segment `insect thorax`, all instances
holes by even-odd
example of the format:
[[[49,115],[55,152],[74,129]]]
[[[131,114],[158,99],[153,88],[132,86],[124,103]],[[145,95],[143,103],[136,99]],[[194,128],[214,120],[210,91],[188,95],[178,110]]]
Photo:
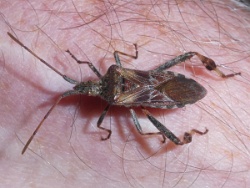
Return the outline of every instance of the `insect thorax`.
[[[121,75],[119,69],[123,69],[116,65],[111,65],[113,66],[110,66],[106,74],[102,77],[101,82],[101,91],[99,96],[105,100],[110,104],[115,104],[115,97],[121,93],[122,92],[122,86],[123,80]]]

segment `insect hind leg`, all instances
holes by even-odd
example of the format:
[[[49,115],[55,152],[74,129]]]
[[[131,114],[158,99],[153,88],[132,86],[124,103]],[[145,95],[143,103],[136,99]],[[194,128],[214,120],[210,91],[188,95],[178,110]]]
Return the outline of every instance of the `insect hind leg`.
[[[142,108],[142,110],[144,113],[155,127],[160,131],[162,135],[163,135],[169,139],[174,143],[177,145],[182,145],[190,143],[192,140],[192,135],[196,133],[202,135],[206,134],[208,131],[208,129],[207,128],[204,132],[198,131],[200,130],[193,129],[189,132],[186,132],[185,131],[183,140],[181,140],[176,136],[174,134],[150,114],[146,109]]]
[[[134,44],[136,53],[135,55],[131,55],[120,51],[115,51],[114,53],[114,57],[117,65],[121,67],[122,67],[119,56],[119,54],[130,57],[136,59],[138,58],[138,48],[137,44]]]
[[[162,142],[165,143],[166,138],[165,137],[161,132],[149,133],[143,133],[142,129],[139,122],[136,114],[134,110],[132,109],[130,109],[130,111],[133,121],[138,132],[142,135],[161,135],[163,138]]]
[[[236,75],[241,75],[241,73],[240,72],[236,73],[228,74],[227,75],[223,73],[223,72],[219,70],[215,62],[211,59],[198,53],[199,52],[188,52],[183,54],[182,54],[171,60],[167,62],[152,70],[154,72],[159,72],[164,71],[164,70],[176,65],[185,61],[188,59],[190,59],[194,56],[196,55],[200,60],[204,66],[205,66],[207,70],[211,71],[215,71],[219,76],[223,78],[227,78],[232,77]]]

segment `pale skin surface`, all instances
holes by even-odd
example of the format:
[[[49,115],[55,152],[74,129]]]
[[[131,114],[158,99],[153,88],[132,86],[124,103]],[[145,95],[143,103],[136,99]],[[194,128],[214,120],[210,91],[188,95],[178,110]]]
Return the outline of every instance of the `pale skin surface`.
[[[1,45],[0,92],[1,104],[0,108],[1,128],[1,187],[84,187],[88,186],[123,187],[236,187],[247,187],[249,183],[249,122],[249,93],[249,59],[250,40],[249,36],[250,12],[228,1],[223,4],[210,1],[184,3],[173,1],[168,3],[152,5],[152,0],[141,6],[123,2],[112,4],[98,1],[79,5],[79,1],[49,1],[44,1],[38,4],[17,0],[15,4],[5,2],[0,4],[1,10]],[[6,35],[7,31],[15,34],[24,43],[61,72],[75,79],[85,81],[98,78],[86,65],[79,66],[64,51],[68,49],[81,60],[90,60],[103,75],[109,66],[114,63],[113,50],[119,50],[127,53],[134,54],[133,42],[139,45],[139,59],[122,58],[123,67],[149,70],[176,56],[188,51],[196,51],[211,58],[228,69],[220,68],[227,73],[240,71],[243,75],[225,80],[206,70],[195,57],[192,62],[198,68],[192,69],[190,60],[185,63],[185,70],[182,65],[171,69],[194,78],[208,90],[207,96],[198,103],[174,110],[163,110],[149,109],[155,117],[179,136],[193,128],[203,131],[208,127],[209,133],[203,136],[195,135],[191,143],[184,146],[175,146],[167,140],[165,144],[161,144],[161,137],[156,136],[146,137],[139,135],[134,127],[129,113],[126,108],[113,107],[103,123],[104,128],[111,128],[113,132],[110,139],[106,141],[100,141],[101,136],[106,136],[106,133],[96,128],[96,123],[106,103],[99,99],[91,97],[82,97],[80,109],[75,109],[80,100],[77,96],[62,101],[47,119],[24,155],[21,155],[21,150],[35,128],[59,95],[72,87],[58,75],[50,70],[15,43]],[[153,126],[138,109],[139,120],[145,131],[154,131]],[[78,114],[74,122],[75,110]]]

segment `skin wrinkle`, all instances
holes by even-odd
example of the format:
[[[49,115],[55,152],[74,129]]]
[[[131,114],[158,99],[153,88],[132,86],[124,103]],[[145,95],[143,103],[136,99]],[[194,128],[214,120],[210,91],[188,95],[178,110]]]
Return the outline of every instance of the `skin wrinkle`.
[[[228,187],[232,186],[245,187],[249,184],[249,117],[249,50],[249,11],[230,2],[206,1],[154,1],[133,2],[113,1],[50,1],[32,2],[19,0],[14,3],[1,1],[1,55],[0,88],[1,112],[1,166],[0,177],[2,186],[19,187],[81,187],[105,185],[105,187],[175,187]],[[189,145],[176,147],[167,140],[165,144],[161,144],[162,136],[141,136],[134,126],[128,109],[113,106],[101,126],[112,130],[111,138],[106,141],[100,141],[101,137],[106,137],[106,132],[96,128],[96,122],[107,103],[93,97],[81,97],[79,105],[79,97],[66,99],[60,103],[45,122],[35,137],[26,153],[22,157],[21,149],[37,125],[60,94],[73,87],[54,72],[50,70],[8,38],[7,32],[14,34],[26,45],[62,73],[76,80],[98,80],[97,76],[85,65],[79,65],[64,51],[68,49],[79,59],[85,61],[91,61],[102,74],[115,62],[112,53],[117,50],[134,55],[134,43],[138,44],[139,58],[135,60],[120,55],[123,67],[144,70],[149,70],[187,51],[197,51],[216,61],[217,64],[225,66],[219,68],[228,73],[241,71],[242,75],[225,80],[206,70],[197,58],[170,69],[195,79],[208,90],[207,96],[199,102],[181,109],[167,110],[148,109],[151,114],[179,137],[194,128],[203,131],[208,127],[209,131],[205,136],[194,135],[193,140]],[[138,108],[136,112],[144,132],[154,132],[153,126]]]

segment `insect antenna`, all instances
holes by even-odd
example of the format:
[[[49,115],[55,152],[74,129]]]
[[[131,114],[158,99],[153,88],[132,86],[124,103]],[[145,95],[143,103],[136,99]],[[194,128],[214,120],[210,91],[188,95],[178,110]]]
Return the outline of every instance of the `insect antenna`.
[[[60,96],[57,100],[56,102],[50,109],[46,114],[35,130],[29,139],[26,143],[22,151],[22,154],[24,154],[28,147],[31,142],[38,131],[45,120],[49,115],[55,107],[60,101],[62,98],[62,96]]]
[[[32,51],[20,41],[10,33],[8,31],[7,33],[10,37],[13,40],[17,43],[27,51],[35,57],[44,64],[55,72],[61,76],[68,82],[73,84],[77,84],[78,82],[74,80],[63,74],[59,71],[49,64],[44,60],[37,55],[37,54]]]
[[[22,151],[22,154],[24,154],[34,137],[42,125],[45,120],[50,114],[60,101],[64,98],[68,96],[70,96],[79,94],[79,91],[75,90],[70,90],[65,92],[57,99],[57,100],[54,104],[46,114],[33,133],[25,145]],[[27,47],[15,37],[10,33],[8,31],[7,33],[10,37],[13,40],[17,43],[27,51],[39,60],[48,67],[61,76],[68,82],[74,84],[78,84],[79,82],[74,80],[63,74],[56,69],[41,58],[35,53]]]
[[[54,104],[49,110],[39,124],[29,139],[26,143],[22,151],[22,154],[24,154],[28,147],[31,142],[38,131],[42,125],[43,123],[47,118],[53,110],[62,99],[66,97],[79,94],[79,92],[74,90],[69,90],[71,91],[67,91],[60,96]]]

